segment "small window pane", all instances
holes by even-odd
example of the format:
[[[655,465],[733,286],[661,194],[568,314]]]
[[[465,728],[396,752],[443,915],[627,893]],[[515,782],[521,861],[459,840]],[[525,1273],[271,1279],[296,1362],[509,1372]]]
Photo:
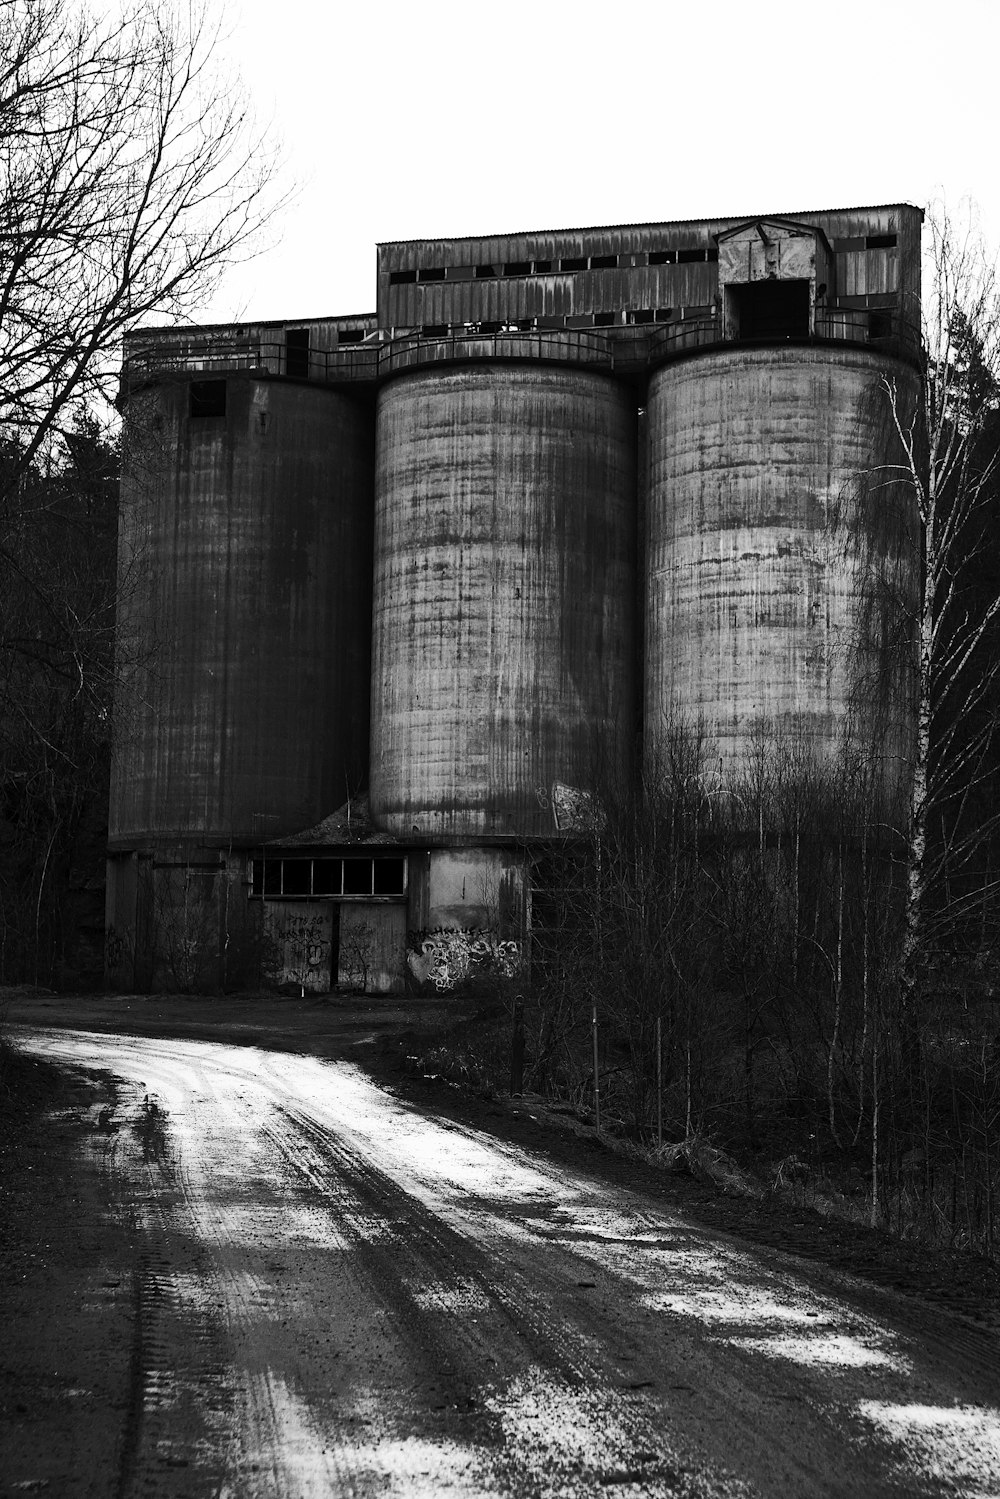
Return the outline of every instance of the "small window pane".
[[[344,895],[370,895],[372,891],[372,859],[344,859]]]
[[[277,860],[272,860],[262,864],[263,878],[263,892],[265,896],[279,896],[281,891],[281,862]]]
[[[315,895],[336,896],[341,895],[342,860],[333,858],[326,858],[314,861],[313,871],[313,890]]]
[[[311,861],[302,859],[283,861],[283,894],[287,896],[308,896],[310,892]]]
[[[379,858],[374,861],[374,895],[401,895],[405,893],[405,882],[406,862],[404,858]]]

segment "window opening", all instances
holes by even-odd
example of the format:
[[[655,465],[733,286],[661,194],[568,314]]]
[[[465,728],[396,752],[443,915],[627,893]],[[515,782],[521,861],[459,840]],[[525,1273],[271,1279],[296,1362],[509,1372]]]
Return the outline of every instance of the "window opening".
[[[536,259],[532,262],[533,270],[536,274],[550,272],[552,269],[552,263],[551,259]]]
[[[497,274],[495,266],[491,264],[478,264],[475,268],[475,279],[486,279],[495,278]]]
[[[615,324],[615,314],[612,312],[602,312],[594,314],[593,322],[595,327],[610,326]]]
[[[389,281],[390,285],[415,283],[417,279],[417,274],[416,270],[398,270],[390,272]]]
[[[586,256],[578,257],[568,257],[562,258],[559,262],[559,269],[564,272],[575,272],[587,269],[588,262]]]
[[[330,858],[314,860],[313,867],[313,893],[318,896],[340,896],[342,892],[342,860]]]
[[[226,417],[226,380],[203,380],[191,382],[189,390],[189,414],[193,418]]]
[[[311,858],[296,857],[267,859],[255,857],[252,862],[250,895],[257,898],[278,899],[300,899],[323,898],[338,901],[345,898],[400,898],[406,895],[406,856],[348,856]],[[213,865],[208,873],[217,874],[218,866]]]
[[[364,329],[358,328],[356,329],[342,329],[338,331],[338,345],[344,345],[358,344],[363,342],[366,334]]]
[[[311,893],[311,880],[312,866],[310,860],[282,860],[282,895],[308,897]]]
[[[744,341],[750,340],[769,341],[808,338],[810,330],[809,282],[805,280],[773,281],[767,280],[726,287],[727,325],[732,337]]]
[[[373,893],[377,895],[401,895],[405,893],[406,879],[406,862],[404,857],[397,858],[381,858],[373,861]]]
[[[445,324],[437,324],[433,325],[422,325],[421,332],[424,337],[433,338],[439,338],[446,337],[449,332],[449,325]]]
[[[865,244],[865,248],[869,250],[895,248],[897,244],[897,234],[882,234],[880,235],[870,235],[866,237]]]
[[[528,276],[531,272],[531,261],[515,261],[505,263],[503,269],[505,275],[510,277],[519,276]]]
[[[654,320],[654,309],[636,309],[630,310],[627,314],[628,322],[633,325],[646,324],[651,324]]]
[[[286,374],[291,377],[300,378],[307,378],[309,373],[309,352],[310,334],[309,329],[288,329],[285,334]]]
[[[656,251],[651,251],[648,256],[648,265],[655,266],[667,264],[675,264],[677,261],[677,252],[674,250],[660,250]]]
[[[446,269],[443,267],[431,267],[427,268],[419,268],[417,275],[418,282],[440,282],[445,280],[446,276]]]
[[[618,266],[618,258],[617,254],[603,254],[590,257],[590,265],[591,269],[615,268]]]
[[[372,861],[368,859],[344,859],[343,890],[344,895],[370,895],[372,891],[373,878]]]

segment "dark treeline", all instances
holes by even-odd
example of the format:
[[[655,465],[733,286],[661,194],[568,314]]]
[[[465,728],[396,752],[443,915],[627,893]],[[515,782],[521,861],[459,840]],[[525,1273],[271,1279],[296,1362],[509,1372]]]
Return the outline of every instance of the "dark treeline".
[[[59,460],[24,464],[16,450],[0,451],[0,478],[17,474],[13,483],[0,482],[0,563],[4,579],[0,595],[0,981],[67,986],[100,984],[103,976],[103,892],[113,651],[118,452],[93,422],[82,421],[68,435]]]

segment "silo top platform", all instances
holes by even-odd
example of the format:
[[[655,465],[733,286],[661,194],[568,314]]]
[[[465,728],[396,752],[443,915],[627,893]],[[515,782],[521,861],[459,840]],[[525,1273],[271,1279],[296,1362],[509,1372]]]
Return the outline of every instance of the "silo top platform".
[[[583,229],[546,230],[489,237],[394,242],[378,246],[377,312],[355,316],[135,332],[126,339],[124,388],[173,372],[179,375],[244,372],[338,385],[371,385],[416,366],[486,359],[568,362],[628,375],[716,343],[833,341],[867,345],[911,359],[919,356],[921,209],[899,204],[772,215]]]

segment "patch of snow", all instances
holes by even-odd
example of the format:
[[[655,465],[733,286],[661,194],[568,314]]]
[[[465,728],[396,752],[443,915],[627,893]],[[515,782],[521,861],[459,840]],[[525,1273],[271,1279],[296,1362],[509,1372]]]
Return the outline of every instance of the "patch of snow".
[[[963,1499],[996,1499],[1000,1491],[1000,1411],[987,1407],[961,1405],[952,1407],[864,1400],[856,1409],[862,1417],[903,1446],[901,1467],[910,1473],[915,1466],[924,1475],[951,1483],[960,1482]]]

